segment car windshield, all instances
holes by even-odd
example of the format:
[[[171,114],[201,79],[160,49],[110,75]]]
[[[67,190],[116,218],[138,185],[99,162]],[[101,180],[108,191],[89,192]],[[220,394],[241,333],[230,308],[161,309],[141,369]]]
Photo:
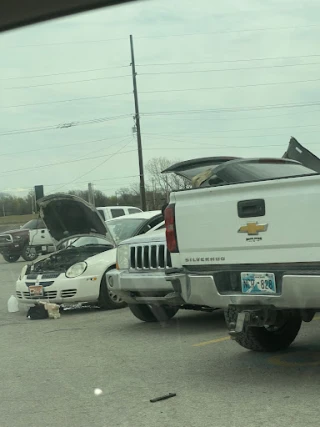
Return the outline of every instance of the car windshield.
[[[23,229],[27,229],[31,230],[39,228],[45,228],[45,226],[44,224],[41,220],[35,219],[29,221],[20,228]]]
[[[129,218],[124,219],[112,220],[107,222],[107,226],[114,240],[118,245],[122,241],[134,236],[140,226],[141,227],[146,221],[146,219],[140,218],[135,218],[133,219]]]
[[[94,236],[83,236],[81,237],[76,237],[63,242],[60,246],[59,249],[66,248],[78,247],[91,246],[109,246],[113,244],[106,239]]]

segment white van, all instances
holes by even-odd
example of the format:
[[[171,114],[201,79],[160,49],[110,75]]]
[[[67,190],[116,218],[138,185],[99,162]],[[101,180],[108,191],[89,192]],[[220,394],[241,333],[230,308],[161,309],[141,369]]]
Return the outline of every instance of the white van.
[[[121,216],[133,214],[142,212],[142,210],[138,208],[130,206],[109,206],[105,207],[98,207],[96,208],[101,215],[104,221],[106,221],[110,219],[119,217]]]

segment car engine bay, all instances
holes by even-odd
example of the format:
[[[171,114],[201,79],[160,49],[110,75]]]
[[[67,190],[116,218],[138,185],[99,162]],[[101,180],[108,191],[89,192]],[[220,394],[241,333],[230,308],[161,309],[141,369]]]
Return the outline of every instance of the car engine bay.
[[[75,263],[84,261],[89,258],[103,252],[113,249],[112,245],[108,246],[96,245],[89,245],[76,248],[70,247],[62,250],[53,254],[48,257],[37,262],[29,266],[28,273],[31,272],[41,273],[50,272],[64,272]]]

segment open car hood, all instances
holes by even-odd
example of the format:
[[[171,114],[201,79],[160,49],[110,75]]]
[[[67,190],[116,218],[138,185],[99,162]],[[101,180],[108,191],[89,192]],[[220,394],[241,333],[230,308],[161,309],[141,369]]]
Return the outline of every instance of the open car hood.
[[[81,234],[99,234],[107,237],[110,242],[115,245],[115,243],[104,221],[96,209],[84,200],[76,196],[60,193],[46,196],[39,200],[38,203],[40,210],[40,215],[54,240],[57,243],[68,237]]]
[[[320,159],[311,152],[304,147],[293,137],[291,137],[287,151],[284,153],[283,158],[289,159],[297,161],[306,167],[313,170],[318,173],[320,173]]]

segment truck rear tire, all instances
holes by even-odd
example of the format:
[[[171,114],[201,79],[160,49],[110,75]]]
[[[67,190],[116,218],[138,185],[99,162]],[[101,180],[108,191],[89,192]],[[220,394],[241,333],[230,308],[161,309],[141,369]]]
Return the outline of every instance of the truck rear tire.
[[[8,254],[4,254],[2,255],[4,259],[4,260],[8,262],[9,263],[13,263],[18,261],[20,257],[20,255],[15,255],[17,254],[12,255]]]
[[[256,327],[244,325],[243,331],[235,335],[235,341],[243,347],[250,350],[258,352],[274,352],[284,350],[290,346],[297,336],[301,326],[302,321],[300,315],[288,312],[284,321],[281,326]],[[238,311],[234,306],[225,310],[225,318],[227,325],[236,322]]]
[[[162,322],[167,321],[174,317],[174,316],[178,311],[180,307],[167,306],[163,305],[157,306],[159,305],[135,304],[128,304],[129,308],[134,316],[140,320],[146,322]]]

